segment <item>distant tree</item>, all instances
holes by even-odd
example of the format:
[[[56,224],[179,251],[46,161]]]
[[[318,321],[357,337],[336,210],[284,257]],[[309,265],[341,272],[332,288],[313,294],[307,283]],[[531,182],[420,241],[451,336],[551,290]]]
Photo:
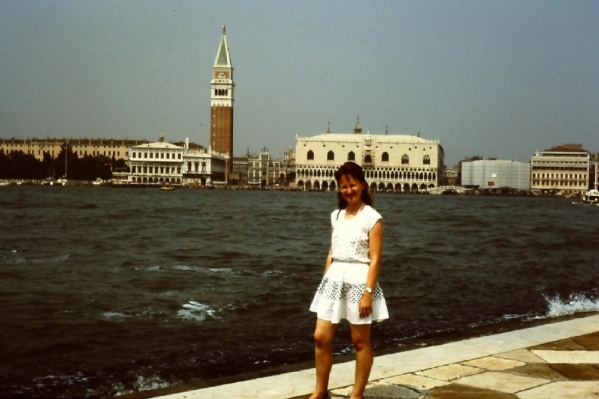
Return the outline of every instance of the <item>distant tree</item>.
[[[5,179],[11,178],[9,176],[10,164],[10,160],[7,154],[5,154],[4,150],[0,150],[0,178]]]
[[[79,160],[79,171],[78,180],[83,180],[92,181],[98,178],[105,180],[112,179],[111,162],[110,158],[102,155],[93,156],[87,155]]]
[[[41,162],[36,159],[33,155],[27,154],[19,150],[18,152],[11,154],[12,172],[12,179],[39,179],[43,178],[43,170]]]
[[[32,155],[26,154],[22,151],[17,151],[7,154],[0,152],[0,178],[9,179],[41,179],[43,176],[43,169],[40,161],[39,161]]]
[[[113,163],[113,171],[125,171],[129,172],[130,170],[127,164],[125,159],[120,158]]]
[[[78,166],[79,160],[78,155],[72,151],[72,146],[66,142],[61,146],[61,150],[56,159],[54,160],[53,165],[54,172],[53,177],[58,178],[62,177],[66,177],[73,180],[79,180],[78,175],[80,174],[79,165]],[[66,156],[66,162],[64,161]]]
[[[53,159],[49,152],[44,151],[43,154],[42,166],[43,176],[44,178],[51,177],[54,175],[53,164]]]

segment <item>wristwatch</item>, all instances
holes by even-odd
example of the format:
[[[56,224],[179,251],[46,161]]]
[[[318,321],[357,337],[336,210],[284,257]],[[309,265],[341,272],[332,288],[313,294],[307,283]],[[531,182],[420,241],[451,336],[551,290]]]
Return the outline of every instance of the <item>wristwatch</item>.
[[[368,287],[365,287],[365,291],[371,294],[372,294],[372,288]]]

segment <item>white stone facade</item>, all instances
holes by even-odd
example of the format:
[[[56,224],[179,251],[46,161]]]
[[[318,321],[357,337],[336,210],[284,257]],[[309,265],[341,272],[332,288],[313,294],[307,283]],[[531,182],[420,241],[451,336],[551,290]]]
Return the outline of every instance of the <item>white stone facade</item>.
[[[163,136],[161,133],[161,141],[130,147],[130,167],[129,182],[143,184],[182,184],[182,167],[184,147],[179,146],[169,143],[163,141]]]
[[[403,192],[421,192],[440,185],[442,167],[444,162],[444,152],[439,140],[428,140],[414,135],[373,135],[360,133],[361,129],[358,124],[354,133],[326,133],[311,137],[296,137],[296,186],[305,190],[336,190],[334,173],[344,162],[353,161],[364,168],[367,181],[372,191]]]
[[[129,153],[131,154],[129,179],[129,183],[162,185],[167,183],[172,184],[191,184],[202,185],[225,184],[227,159],[225,155],[214,152],[201,147],[191,149],[187,139],[183,147],[164,141],[164,136],[161,132],[159,141],[131,147]]]
[[[281,185],[284,181],[284,174],[282,174],[281,162],[277,159],[273,159],[266,148],[263,148],[260,154],[248,156],[248,185],[267,187]]]
[[[227,161],[228,157],[223,154],[218,153],[202,148],[197,149],[190,149],[186,150],[183,156],[183,162],[182,171],[184,184],[195,185],[200,186],[225,184],[226,180]]]
[[[560,192],[564,194],[581,194],[587,191],[589,186],[590,153],[582,149],[582,145],[566,145],[543,151],[536,151],[531,160],[531,190],[538,190],[544,192]]]

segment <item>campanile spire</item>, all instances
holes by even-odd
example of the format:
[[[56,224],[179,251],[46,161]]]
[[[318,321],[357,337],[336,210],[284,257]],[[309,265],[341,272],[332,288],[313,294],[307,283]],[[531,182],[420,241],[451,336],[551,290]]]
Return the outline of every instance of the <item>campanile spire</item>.
[[[210,143],[213,150],[233,157],[233,114],[234,94],[233,69],[227,41],[225,25],[222,25],[222,33],[213,68],[213,74],[211,82],[211,116]],[[229,163],[230,173],[232,170],[232,159]]]

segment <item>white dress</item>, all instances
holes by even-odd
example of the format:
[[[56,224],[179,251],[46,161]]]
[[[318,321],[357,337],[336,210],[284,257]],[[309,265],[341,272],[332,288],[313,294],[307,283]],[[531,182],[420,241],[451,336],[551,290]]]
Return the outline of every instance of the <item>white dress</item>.
[[[381,321],[389,318],[388,312],[383,292],[377,282],[373,290],[373,298],[372,313],[363,319],[359,317],[359,304],[364,292],[370,263],[368,239],[370,231],[378,220],[382,220],[382,216],[370,206],[365,205],[352,220],[345,220],[345,210],[335,210],[331,215],[331,221],[333,229],[331,247],[333,261],[318,288],[309,310],[317,313],[318,317],[336,324],[342,319],[346,319],[352,324],[369,324],[373,321]]]

